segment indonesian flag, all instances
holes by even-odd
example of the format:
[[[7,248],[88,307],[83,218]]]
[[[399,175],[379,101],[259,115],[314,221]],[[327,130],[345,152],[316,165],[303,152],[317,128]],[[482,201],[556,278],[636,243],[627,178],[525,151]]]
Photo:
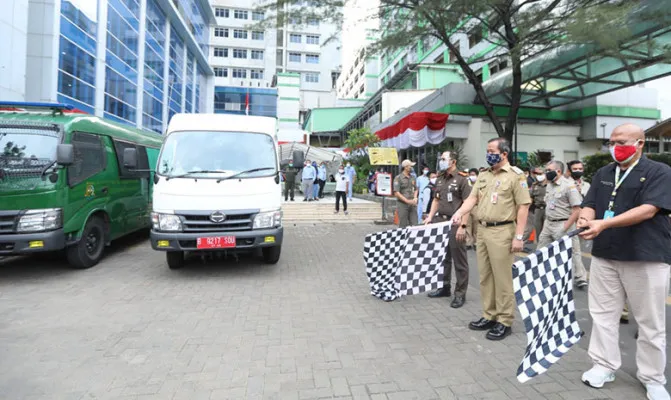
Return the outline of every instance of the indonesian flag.
[[[245,101],[245,111],[246,115],[249,115],[249,90],[247,90]]]

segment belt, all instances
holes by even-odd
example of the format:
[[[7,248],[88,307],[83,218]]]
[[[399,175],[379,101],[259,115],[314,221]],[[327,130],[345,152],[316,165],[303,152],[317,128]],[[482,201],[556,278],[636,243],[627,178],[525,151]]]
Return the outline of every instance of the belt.
[[[549,221],[554,222],[563,222],[568,221],[568,218],[562,219],[552,219],[548,218]]]
[[[505,225],[510,224],[511,224],[515,221],[510,221],[494,222],[478,221],[479,224],[485,227],[493,227]]]

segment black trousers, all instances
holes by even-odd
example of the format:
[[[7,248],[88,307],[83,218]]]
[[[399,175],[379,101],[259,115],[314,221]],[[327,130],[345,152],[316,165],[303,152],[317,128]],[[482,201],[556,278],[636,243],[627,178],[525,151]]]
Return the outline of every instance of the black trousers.
[[[320,198],[324,198],[323,193],[326,181],[324,180],[319,180],[319,190],[318,197]]]
[[[290,182],[286,180],[285,184],[284,193],[284,197],[286,201],[288,198],[289,192],[292,200],[294,199],[295,181]]]
[[[340,200],[342,197],[344,211],[347,211],[347,196],[345,191],[336,191],[335,193],[336,199],[336,203],[335,205],[336,211],[339,211],[339,206]]]

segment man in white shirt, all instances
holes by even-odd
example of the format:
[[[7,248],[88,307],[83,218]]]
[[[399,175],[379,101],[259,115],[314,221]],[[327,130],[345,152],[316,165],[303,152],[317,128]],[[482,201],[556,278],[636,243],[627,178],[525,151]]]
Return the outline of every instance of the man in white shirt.
[[[336,188],[335,195],[336,199],[335,210],[334,214],[339,214],[339,206],[340,200],[342,197],[343,204],[344,214],[348,216],[347,205],[347,194],[349,190],[351,184],[349,176],[345,174],[345,170],[343,166],[340,166],[337,174],[335,178],[336,184]]]

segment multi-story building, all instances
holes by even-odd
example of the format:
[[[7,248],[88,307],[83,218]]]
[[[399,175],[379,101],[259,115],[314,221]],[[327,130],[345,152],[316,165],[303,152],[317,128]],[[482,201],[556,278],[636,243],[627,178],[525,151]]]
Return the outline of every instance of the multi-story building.
[[[206,58],[209,50],[210,25],[214,23],[214,15],[206,0],[7,0],[3,5],[14,11],[0,15],[0,25],[9,24],[11,35],[0,37],[0,69],[8,72],[0,74],[0,98],[6,100],[60,102],[70,104],[83,111],[142,128],[163,132],[173,114],[185,112],[207,112],[212,110],[213,86],[213,73]]]
[[[376,93],[379,87],[379,57],[367,53],[366,46],[361,46],[355,57],[349,64],[344,65],[343,72],[340,76],[337,83],[336,91],[338,98],[351,99],[366,100]],[[373,37],[367,37],[367,42],[373,41]]]
[[[295,18],[288,20],[284,26],[263,30],[255,29],[256,24],[267,16],[254,11],[253,4],[247,0],[210,0],[216,19],[216,24],[211,33],[212,46],[209,56],[210,62],[215,74],[215,91],[214,110],[219,113],[246,113],[249,106],[249,115],[261,115],[278,117],[280,124],[280,132],[300,131],[299,121],[308,109],[335,103],[335,84],[340,68],[340,53],[337,39],[325,44],[325,40],[337,36],[337,27],[315,20],[300,21]]]

